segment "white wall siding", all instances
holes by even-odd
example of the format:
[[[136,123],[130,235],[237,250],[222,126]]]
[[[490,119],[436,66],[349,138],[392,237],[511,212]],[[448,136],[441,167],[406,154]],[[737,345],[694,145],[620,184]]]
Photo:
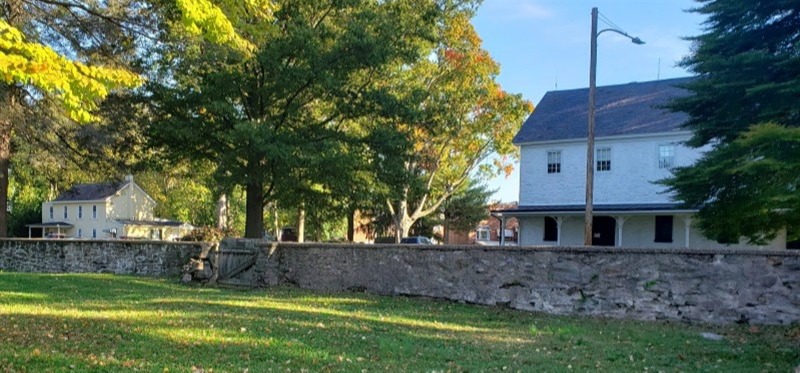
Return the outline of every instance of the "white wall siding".
[[[673,231],[672,242],[655,242],[655,215],[639,215],[637,216],[627,216],[623,225],[622,240],[623,247],[650,248],[686,248],[685,216],[677,215],[673,217]],[[693,248],[712,249],[725,248],[729,249],[738,248],[757,248],[781,250],[786,248],[786,235],[783,231],[777,238],[765,246],[756,246],[748,244],[744,240],[738,244],[729,245],[717,243],[704,237],[699,229],[692,226],[690,230],[689,246]],[[544,229],[544,216],[534,216],[532,217],[519,217],[518,219],[522,232],[520,240],[521,246],[555,246],[557,242],[543,241]],[[561,246],[583,246],[583,216],[570,216],[565,218],[561,228]],[[619,243],[619,236],[615,231],[615,243]]]
[[[596,148],[611,147],[611,171],[595,171],[594,188],[594,204],[668,203],[672,202],[669,195],[663,193],[664,187],[652,183],[669,176],[669,170],[658,168],[658,146],[675,142],[675,165],[680,166],[692,164],[700,157],[701,151],[680,144],[691,136],[686,133],[612,139],[608,138],[596,140]],[[541,205],[579,205],[585,202],[586,152],[586,144],[584,139],[573,141],[521,145],[520,206]],[[561,173],[547,174],[547,151],[561,150]]]

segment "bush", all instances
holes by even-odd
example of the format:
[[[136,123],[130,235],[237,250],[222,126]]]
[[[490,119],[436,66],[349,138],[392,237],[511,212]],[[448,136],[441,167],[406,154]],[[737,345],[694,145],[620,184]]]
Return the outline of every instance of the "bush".
[[[236,236],[236,233],[230,229],[224,230],[214,227],[198,227],[188,234],[182,237],[179,241],[207,242],[218,242],[226,237]]]

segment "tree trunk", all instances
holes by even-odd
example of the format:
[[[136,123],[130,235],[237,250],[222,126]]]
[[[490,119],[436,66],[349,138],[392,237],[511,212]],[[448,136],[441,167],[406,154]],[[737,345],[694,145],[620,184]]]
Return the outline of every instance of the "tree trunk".
[[[314,238],[315,242],[322,242],[322,233],[323,229],[319,213],[318,213],[315,208],[314,219],[315,225],[315,229]]]
[[[228,229],[228,203],[226,193],[221,193],[218,199],[216,213],[216,224],[217,228],[224,231]]]
[[[395,228],[395,242],[400,243],[401,239],[408,236],[410,230],[412,226],[415,221],[408,214],[408,206],[406,201],[401,201],[395,211],[395,213],[392,217]]]
[[[246,215],[245,238],[263,238],[263,223],[264,219],[263,202],[263,186],[258,183],[248,183],[246,186]]]
[[[10,119],[0,120],[0,237],[8,237],[8,199],[9,177],[10,160],[11,152],[12,123]],[[13,92],[10,92],[11,100],[11,104],[14,105]]]
[[[274,236],[274,240],[279,242],[281,233],[279,218],[279,215],[278,206],[277,202],[273,202],[273,214]]]
[[[443,240],[445,245],[449,245],[450,243],[450,230],[447,218],[445,214],[445,218],[443,221],[443,227],[444,231]]]
[[[347,222],[347,241],[350,242],[354,242],[355,224],[355,218],[356,210],[352,209],[348,215]]]
[[[14,119],[20,112],[18,105],[22,104],[18,98],[20,94],[19,88],[13,84],[8,84],[0,83],[0,95],[2,95],[1,104],[5,107],[0,110],[0,237],[8,237],[8,204],[9,172],[11,160],[11,143]],[[5,19],[10,25],[19,29],[23,20],[23,5],[22,1],[16,0],[9,0],[5,2]]]
[[[297,226],[297,242],[300,243],[304,242],[304,238],[305,218],[306,213],[303,202],[298,209]]]

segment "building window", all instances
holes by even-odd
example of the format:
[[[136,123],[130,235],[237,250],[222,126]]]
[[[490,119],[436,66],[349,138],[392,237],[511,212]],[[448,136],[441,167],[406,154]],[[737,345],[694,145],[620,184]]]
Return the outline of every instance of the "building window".
[[[96,238],[97,237],[97,233],[96,229],[92,229],[92,238]]]
[[[560,173],[561,171],[561,151],[547,151],[547,174]]]
[[[80,238],[82,237],[82,229],[78,229],[77,233],[77,237]]]
[[[78,219],[82,219],[83,218],[82,207],[83,206],[78,206]]]
[[[611,149],[606,147],[607,148],[598,148],[596,151],[596,171],[611,171]]]
[[[659,169],[668,169],[673,167],[675,163],[675,145],[671,144],[665,145],[659,145],[658,150],[658,165]]]
[[[68,219],[68,206],[64,206],[63,213],[63,217],[65,220]]]
[[[97,206],[95,205],[93,205],[92,210],[92,219],[97,219]]]
[[[49,208],[49,217],[52,221],[54,218],[54,208],[55,207],[51,206]]]
[[[490,239],[490,230],[487,228],[481,228],[477,230],[477,240],[480,241],[489,241]]]
[[[548,217],[544,217],[544,234],[543,241],[549,241],[554,242],[558,240],[558,225],[556,219],[552,217],[546,216]]]
[[[655,216],[655,242],[671,243],[673,240],[672,234],[673,232],[673,216]]]

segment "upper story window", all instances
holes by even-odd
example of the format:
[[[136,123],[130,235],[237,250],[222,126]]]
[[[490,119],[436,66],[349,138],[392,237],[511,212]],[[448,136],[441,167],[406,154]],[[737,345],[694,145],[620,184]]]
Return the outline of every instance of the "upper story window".
[[[54,207],[51,205],[49,208],[49,217],[51,220],[54,219]]]
[[[664,145],[659,145],[658,150],[658,169],[668,169],[673,167],[675,163],[675,144],[666,144]]]
[[[94,205],[92,207],[92,219],[97,219],[97,207],[98,206]]]
[[[68,219],[68,206],[64,206],[63,213],[63,217],[64,219]]]
[[[561,151],[547,151],[547,174],[560,173],[561,171]]]
[[[596,148],[596,171],[611,171],[611,148],[606,147],[602,148]]]
[[[82,219],[83,218],[82,207],[83,206],[78,206],[78,219]]]

